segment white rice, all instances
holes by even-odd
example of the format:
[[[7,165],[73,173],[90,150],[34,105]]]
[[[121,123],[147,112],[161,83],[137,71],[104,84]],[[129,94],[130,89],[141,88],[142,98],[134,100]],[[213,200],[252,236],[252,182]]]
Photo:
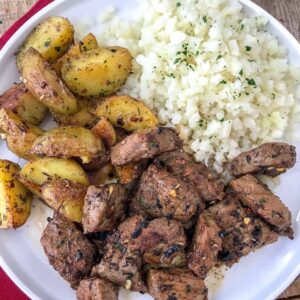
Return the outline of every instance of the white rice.
[[[98,36],[101,45],[118,45],[128,48],[134,56],[134,71],[120,92],[140,99],[157,112],[161,122],[167,125],[176,126],[187,150],[193,153],[196,159],[211,165],[219,172],[223,171],[224,164],[242,151],[268,141],[291,138],[296,129],[291,126],[299,122],[300,76],[300,69],[289,65],[285,47],[279,44],[277,39],[265,29],[268,20],[262,17],[249,17],[244,14],[240,2],[233,0],[143,0],[137,11],[133,12],[137,19],[126,21],[111,17],[112,9],[108,10],[108,18],[105,14],[100,17],[106,21],[110,19],[103,27],[103,32]]]

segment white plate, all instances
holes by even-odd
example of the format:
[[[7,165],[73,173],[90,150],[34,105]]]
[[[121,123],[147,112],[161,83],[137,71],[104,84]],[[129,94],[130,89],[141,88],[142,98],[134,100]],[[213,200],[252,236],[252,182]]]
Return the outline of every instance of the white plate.
[[[211,299],[234,300],[257,300],[274,299],[293,281],[300,272],[300,226],[298,217],[300,206],[300,163],[298,162],[295,168],[282,177],[282,182],[277,192],[293,213],[293,227],[295,231],[295,238],[292,242],[286,238],[280,238],[278,242],[268,246],[244,258],[232,268],[225,273],[225,278],[219,282],[211,291]],[[47,215],[52,213],[37,201],[27,224],[18,230],[0,231],[0,262],[1,266],[11,278],[30,298],[48,300],[52,299],[65,300],[75,299],[75,293],[68,285],[52,268],[43,252],[39,242],[43,226],[45,226]],[[75,26],[78,21],[85,20],[96,20],[103,9],[109,5],[114,5],[119,8],[120,13],[125,16],[127,10],[131,15],[137,0],[112,0],[108,1],[102,0],[56,0],[33,17],[13,36],[0,53],[0,93],[4,92],[19,77],[15,64],[14,54],[26,36],[34,26],[47,16],[54,15],[61,15],[69,18]],[[256,14],[265,15],[270,21],[269,30],[277,35],[282,43],[288,47],[290,62],[296,64],[300,62],[300,45],[282,25],[262,9],[251,2],[246,0],[240,0],[249,14]],[[1,141],[1,157],[22,163],[18,158],[7,150],[5,144]],[[126,292],[122,291],[120,299],[151,299],[149,295],[132,294],[127,298]],[[300,156],[300,143],[296,149]],[[97,27],[91,30],[97,32]]]

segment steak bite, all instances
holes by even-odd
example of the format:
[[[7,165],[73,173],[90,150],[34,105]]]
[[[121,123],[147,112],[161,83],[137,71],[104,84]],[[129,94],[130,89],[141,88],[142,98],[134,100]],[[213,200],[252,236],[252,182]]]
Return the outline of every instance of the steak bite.
[[[213,176],[213,175],[204,164],[195,162],[194,158],[183,150],[176,150],[178,151],[169,152],[162,155],[156,159],[156,160],[166,167],[169,172],[173,175],[178,176],[182,180],[188,183],[191,188],[195,187],[198,191],[203,201],[209,202],[219,200],[223,200],[225,196],[224,188],[224,184],[219,180]]]
[[[119,288],[110,282],[99,278],[88,278],[90,279],[85,279],[81,281],[78,287],[76,294],[78,300],[118,300],[118,296]]]
[[[296,161],[296,151],[295,147],[285,143],[266,143],[256,148],[246,152],[242,153],[232,160],[230,167],[230,172],[232,176],[239,176],[247,174],[263,174],[271,176],[276,176],[286,172],[288,169],[293,167]]]
[[[203,280],[197,277],[191,272],[181,269],[172,269],[167,271],[159,270],[149,270],[147,278],[147,285],[150,293],[155,299],[164,300],[173,300],[177,299],[184,300],[203,300],[207,299],[207,293],[208,291]]]
[[[198,192],[195,187],[193,187],[179,178],[171,174],[162,166],[154,163],[148,167],[148,169],[143,173],[138,190],[137,194],[136,194],[132,205],[135,211],[141,210],[143,215],[154,217],[168,217],[183,222],[188,222],[196,214],[198,210],[203,208],[204,204],[202,203]]]
[[[125,189],[122,185],[116,184],[106,184],[108,185],[90,186],[88,189],[84,202],[83,213],[83,217],[82,221],[84,230],[85,233],[94,232],[100,232],[113,230],[119,223],[124,217],[125,213],[125,207],[127,198],[127,194]]]
[[[288,235],[292,238],[291,217],[291,213],[289,210],[278,197],[271,192],[268,187],[257,180],[254,176],[250,175],[246,175],[240,178],[230,181],[229,186],[235,194],[238,199],[247,206],[255,213],[271,225],[280,233]]]
[[[196,275],[203,279],[207,276],[208,271],[215,265],[217,258],[218,253],[221,249],[222,244],[222,240],[219,235],[219,233],[221,230],[216,223],[216,221],[211,217],[209,213],[205,212],[205,213],[199,215],[198,221],[196,227],[192,243],[191,248],[188,253],[188,265],[189,269],[193,271]]]
[[[59,274],[75,288],[83,278],[89,274],[96,261],[97,253],[97,249],[95,245],[90,242],[78,228],[75,223],[70,221],[62,215],[55,213],[52,220],[48,224],[45,229],[41,238],[41,243],[48,258],[49,262]]]
[[[219,260],[226,263],[229,266],[239,261],[240,258],[261,247],[274,242],[278,239],[278,234],[270,229],[270,228],[265,222],[255,215],[253,213],[249,208],[243,206],[240,202],[233,198],[227,198],[227,199],[209,208],[209,211],[215,219],[217,224],[220,229],[219,233],[218,233],[222,240],[222,249],[217,256]]]
[[[111,160],[113,165],[123,165],[132,162],[139,161],[143,159],[150,158],[179,148],[182,144],[176,133],[174,129],[163,127],[156,127],[139,131],[132,134],[126,137],[120,142],[113,147],[111,153]]]

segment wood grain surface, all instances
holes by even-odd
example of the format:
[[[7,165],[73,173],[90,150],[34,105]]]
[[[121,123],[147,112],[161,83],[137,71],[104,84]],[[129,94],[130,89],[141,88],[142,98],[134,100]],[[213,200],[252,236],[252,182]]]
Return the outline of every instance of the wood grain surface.
[[[289,29],[292,34],[300,41],[300,0],[253,0],[258,4],[266,10],[281,22],[285,27]],[[35,0],[0,0],[0,35],[2,35],[11,24],[16,20],[29,8],[37,1]],[[300,299],[300,275],[295,281],[279,298],[286,298],[293,297],[293,299]]]

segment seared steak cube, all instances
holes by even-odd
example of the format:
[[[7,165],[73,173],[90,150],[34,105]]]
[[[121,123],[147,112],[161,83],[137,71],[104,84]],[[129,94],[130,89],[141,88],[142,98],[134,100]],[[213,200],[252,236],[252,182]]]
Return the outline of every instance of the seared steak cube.
[[[195,274],[204,279],[207,275],[208,271],[216,264],[217,257],[219,250],[221,250],[222,243],[222,239],[220,238],[219,233],[221,230],[216,223],[214,219],[209,213],[205,212],[205,213],[199,215],[198,221],[196,227],[192,243],[191,248],[188,253],[188,263],[189,269],[193,271]]]
[[[192,189],[195,188],[197,189],[202,200],[208,202],[222,200],[225,196],[224,188],[224,184],[213,175],[204,164],[195,162],[194,158],[187,153],[182,150],[176,150],[178,151],[169,152],[162,155],[156,159],[156,160],[166,167],[169,172],[173,175],[178,176],[182,180],[189,184]]]
[[[197,277],[191,272],[185,270],[177,269],[172,269],[168,271],[158,270],[149,270],[147,278],[147,285],[150,293],[155,299],[162,300],[173,300],[177,299],[184,300],[203,300],[207,299],[207,289],[203,280]]]
[[[254,176],[250,175],[247,175],[231,181],[229,185],[235,194],[238,199],[247,206],[251,208],[251,210],[275,228],[278,232],[292,236],[291,221],[291,214],[289,210],[283,203],[280,198],[275,195],[269,190],[267,186],[258,181]]]
[[[285,143],[277,143],[267,143],[260,146],[252,150],[242,153],[234,159],[231,163],[230,167],[230,171],[231,175],[235,176],[239,176],[247,174],[265,174],[271,176],[276,176],[286,172],[286,170],[293,167],[296,161],[296,154],[295,147]]]
[[[99,278],[91,278],[89,279],[85,279],[81,281],[78,287],[76,294],[78,300],[118,300],[118,296],[119,288],[110,282]]]
[[[64,279],[70,283],[73,288],[77,286],[82,279],[89,274],[95,262],[97,255],[97,247],[89,241],[79,229],[76,224],[70,221],[62,215],[55,213],[53,218],[46,227],[41,238],[41,243],[48,258],[50,263],[54,268]]]
[[[108,185],[92,186],[89,187],[85,198],[83,210],[83,217],[82,221],[84,230],[85,233],[94,232],[100,232],[113,230],[119,223],[123,218],[125,214],[125,207],[127,198],[127,194],[125,188],[118,184],[106,184]]]
[[[139,161],[143,159],[150,158],[179,148],[182,144],[176,133],[176,131],[170,128],[160,127],[156,127],[143,130],[136,132],[126,137],[120,142],[113,147],[111,153],[111,160],[113,165],[123,165],[132,162]]]

